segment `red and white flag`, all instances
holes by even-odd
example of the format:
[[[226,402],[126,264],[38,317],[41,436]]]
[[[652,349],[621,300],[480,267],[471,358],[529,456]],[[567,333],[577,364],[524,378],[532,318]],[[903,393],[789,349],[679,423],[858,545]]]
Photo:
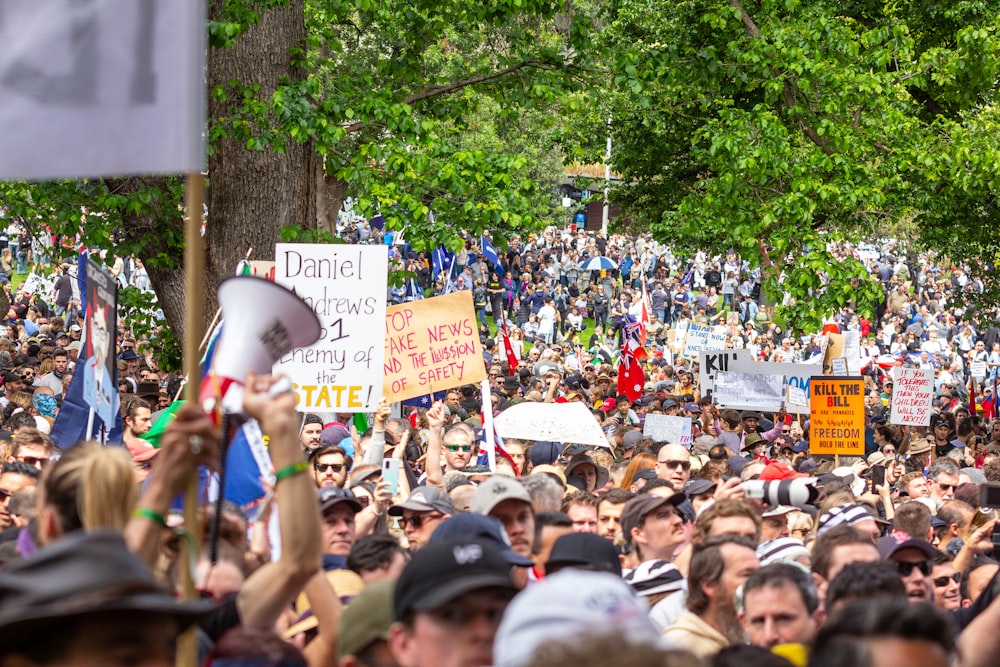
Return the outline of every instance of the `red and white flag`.
[[[642,396],[645,383],[645,375],[635,351],[626,346],[622,350],[618,368],[618,393],[626,395],[633,402]]]

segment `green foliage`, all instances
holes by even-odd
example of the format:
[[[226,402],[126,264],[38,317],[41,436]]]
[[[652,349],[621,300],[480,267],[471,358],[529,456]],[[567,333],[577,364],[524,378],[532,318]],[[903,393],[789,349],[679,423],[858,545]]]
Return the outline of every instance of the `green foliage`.
[[[131,285],[118,290],[118,304],[120,317],[128,323],[133,334],[140,340],[148,340],[155,348],[155,354],[160,368],[169,371],[177,371],[181,369],[182,354],[181,345],[163,319],[157,316],[154,303],[151,303],[150,294]]]
[[[850,303],[870,317],[882,294],[858,261],[838,259],[828,248],[832,242],[878,238],[895,222],[912,219],[926,236],[964,259],[970,251],[992,264],[1000,249],[980,234],[975,243],[954,238],[963,218],[989,225],[996,217],[995,191],[1000,169],[994,138],[999,48],[997,3],[831,3],[809,0],[747,2],[622,0],[609,9],[601,39],[613,63],[606,106],[614,139],[613,166],[624,178],[613,198],[661,239],[683,248],[735,249],[763,269],[766,293],[791,295],[792,305],[777,309],[776,316],[799,328],[813,328],[825,315]],[[603,147],[596,141],[589,145],[591,158],[598,158]],[[591,135],[599,135],[604,123],[591,123]]]

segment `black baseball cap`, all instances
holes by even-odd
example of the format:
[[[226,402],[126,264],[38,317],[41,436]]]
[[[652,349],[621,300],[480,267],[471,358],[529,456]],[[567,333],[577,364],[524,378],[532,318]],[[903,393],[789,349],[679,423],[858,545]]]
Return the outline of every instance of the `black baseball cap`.
[[[350,490],[334,486],[321,487],[317,492],[317,498],[320,505],[320,509],[323,514],[338,504],[344,503],[353,509],[354,513],[360,512],[363,508],[360,502],[354,494]]]
[[[622,572],[618,551],[611,540],[593,533],[577,533],[573,532],[559,537],[554,543],[545,566],[545,574],[549,575],[563,568],[585,569],[612,573],[620,577]]]
[[[394,616],[397,621],[403,620],[415,612],[432,611],[469,592],[487,588],[499,588],[508,590],[512,596],[518,591],[510,575],[510,566],[499,553],[495,545],[486,540],[471,538],[456,538],[428,544],[419,550],[405,567],[397,582],[393,597]]]

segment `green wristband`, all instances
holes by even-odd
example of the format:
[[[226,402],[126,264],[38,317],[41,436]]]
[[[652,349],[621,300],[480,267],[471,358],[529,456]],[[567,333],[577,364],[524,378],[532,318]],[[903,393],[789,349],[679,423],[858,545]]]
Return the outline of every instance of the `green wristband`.
[[[285,467],[275,472],[275,483],[285,478],[290,477],[305,472],[309,469],[309,463],[306,461],[302,461]]]
[[[133,517],[149,520],[166,529],[170,529],[164,516],[152,509],[144,507],[137,507],[133,513]]]

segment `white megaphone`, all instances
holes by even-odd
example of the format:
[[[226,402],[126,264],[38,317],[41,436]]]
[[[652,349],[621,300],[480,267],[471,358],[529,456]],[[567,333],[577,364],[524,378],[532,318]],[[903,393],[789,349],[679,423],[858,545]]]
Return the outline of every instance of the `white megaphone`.
[[[242,414],[243,382],[249,370],[262,375],[270,373],[273,365],[283,356],[294,349],[311,345],[320,338],[321,324],[313,309],[301,298],[286,288],[272,281],[252,276],[235,276],[224,279],[219,285],[217,296],[223,319],[222,331],[212,356],[210,368],[200,387],[200,397],[203,408],[211,415],[219,406],[223,414]],[[286,384],[283,389],[292,389]]]

